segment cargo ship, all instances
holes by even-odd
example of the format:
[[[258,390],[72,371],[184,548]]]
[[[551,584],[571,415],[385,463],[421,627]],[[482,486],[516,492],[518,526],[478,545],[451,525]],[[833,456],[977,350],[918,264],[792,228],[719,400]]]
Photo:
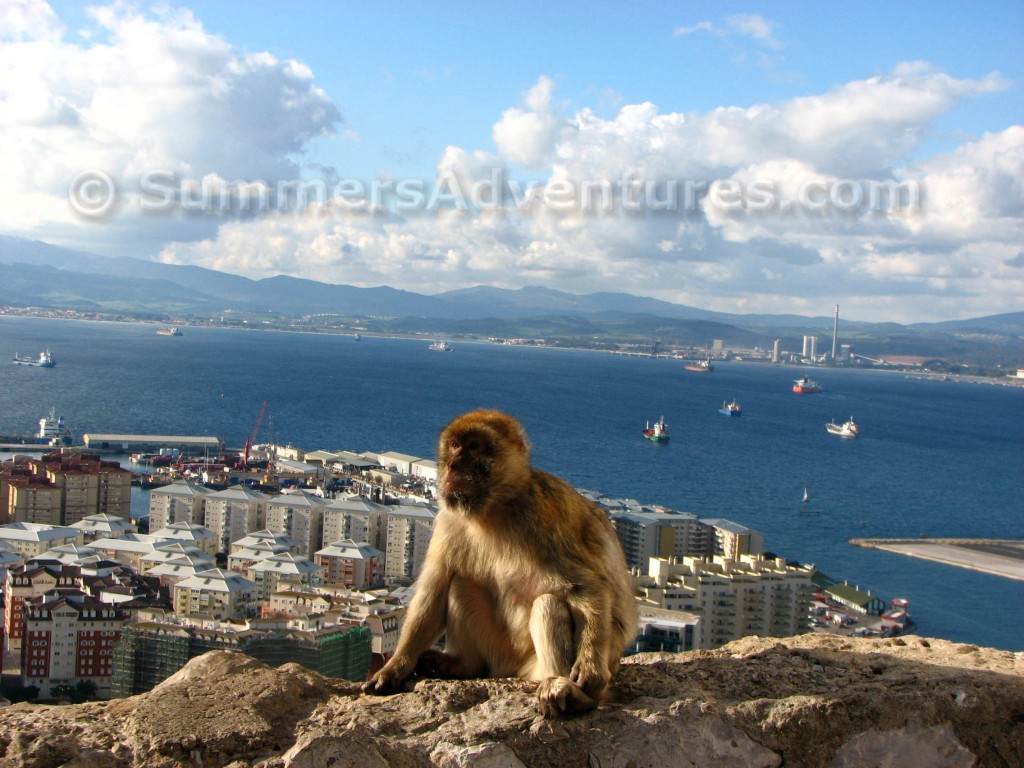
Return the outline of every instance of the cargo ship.
[[[669,442],[668,427],[664,420],[664,416],[661,416],[659,420],[652,426],[649,421],[644,431],[644,437],[655,442]]]
[[[712,372],[713,366],[709,359],[704,359],[687,362],[684,366],[684,369],[688,371],[708,373]]]
[[[820,385],[806,377],[794,381],[792,392],[800,394],[812,394],[819,393],[823,390]]]
[[[48,349],[40,353],[38,357],[20,356],[16,354],[12,361],[13,364],[25,365],[37,367],[43,367],[50,368],[57,365]]]
[[[859,427],[851,416],[847,421],[842,424],[837,424],[834,420],[825,425],[828,432],[842,437],[855,438],[859,436]]]
[[[182,335],[179,328],[175,327],[167,327],[165,328],[161,328],[156,331],[157,335],[168,336],[180,336]]]

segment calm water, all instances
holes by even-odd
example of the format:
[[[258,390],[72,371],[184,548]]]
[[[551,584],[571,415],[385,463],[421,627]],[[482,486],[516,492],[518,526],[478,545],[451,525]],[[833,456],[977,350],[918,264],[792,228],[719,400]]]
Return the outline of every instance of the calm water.
[[[0,432],[31,432],[52,406],[62,413],[77,437],[89,431],[217,436],[239,447],[253,427],[263,399],[270,403],[259,437],[308,449],[393,450],[433,458],[437,431],[455,414],[477,406],[502,407],[523,420],[534,444],[534,462],[580,487],[739,522],[764,532],[768,550],[808,563],[886,598],[907,597],[922,634],[1012,650],[1024,649],[1024,583],[847,545],[849,538],[899,536],[1024,538],[1024,390],[990,385],[923,381],[885,372],[823,370],[810,372],[826,389],[820,396],[796,396],[789,389],[800,368],[722,363],[711,375],[684,372],[679,362],[582,352],[457,343],[451,354],[427,351],[429,340],[401,340],[198,328],[186,328],[181,338],[156,337],[155,326],[0,317],[0,361],[50,348],[59,364],[52,370],[0,364]],[[852,416],[861,424],[862,438],[850,442],[825,433],[824,423]],[[645,423],[664,414],[671,428],[672,443],[658,446],[640,437]],[[741,419],[729,419],[716,413],[723,400],[736,397],[745,409]],[[812,501],[800,503],[806,485]]]

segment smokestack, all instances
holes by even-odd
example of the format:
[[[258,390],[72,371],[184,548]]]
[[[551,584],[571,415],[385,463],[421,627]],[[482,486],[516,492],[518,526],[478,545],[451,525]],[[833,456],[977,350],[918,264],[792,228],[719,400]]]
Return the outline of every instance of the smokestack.
[[[837,355],[838,322],[839,320],[839,305],[835,305],[835,315],[833,335],[831,355],[832,359],[835,360]]]

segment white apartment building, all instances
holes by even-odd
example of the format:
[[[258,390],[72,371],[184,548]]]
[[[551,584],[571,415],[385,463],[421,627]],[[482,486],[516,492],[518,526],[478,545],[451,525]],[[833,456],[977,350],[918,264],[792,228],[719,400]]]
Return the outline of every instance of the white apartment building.
[[[651,557],[674,558],[710,553],[708,545],[709,533],[694,514],[646,507],[620,506],[610,510],[612,521],[626,557],[627,565],[630,569],[645,569]]]
[[[201,615],[220,620],[244,619],[254,617],[256,613],[257,588],[253,582],[238,573],[221,569],[209,569],[179,582],[172,588],[174,611],[177,616],[182,617]]]
[[[7,549],[27,561],[36,557],[55,547],[74,544],[81,545],[85,543],[83,532],[77,528],[34,523],[17,522],[0,526],[0,544],[5,545]]]
[[[322,526],[323,510],[329,503],[321,497],[305,491],[288,492],[268,499],[266,507],[266,528],[271,531],[285,534],[298,545],[298,553],[310,558],[322,545]]]
[[[315,589],[324,583],[324,568],[307,557],[290,553],[279,553],[261,560],[251,565],[245,572],[245,576],[256,585],[258,599],[265,600],[278,591],[289,589]]]
[[[425,506],[396,505],[388,508],[384,579],[386,583],[409,582],[415,579],[421,571],[430,539],[432,535],[437,509]]]
[[[204,499],[212,494],[212,490],[200,484],[187,481],[179,481],[163,487],[153,489],[150,493],[149,530],[158,530],[172,523],[186,522],[200,525],[204,523],[205,516]]]
[[[215,567],[215,563],[204,556],[193,555],[189,556],[179,555],[151,567],[145,571],[145,575],[157,577],[164,586],[172,587],[185,579],[192,577],[202,572],[207,571]]]
[[[171,523],[158,530],[151,529],[151,535],[176,540],[184,544],[192,545],[211,557],[213,559],[219,550],[220,539],[216,533],[202,525],[186,522]]]
[[[702,622],[702,648],[714,648],[748,635],[783,637],[802,633],[809,628],[807,608],[814,589],[809,568],[787,566],[783,560],[766,559],[758,555],[742,555],[735,559],[716,555],[709,557],[686,557],[679,559],[651,558],[647,574],[633,574],[634,586],[641,597],[641,606],[688,612],[700,615]]]
[[[387,517],[388,507],[372,501],[364,496],[357,495],[333,499],[323,510],[323,531],[322,542],[326,545],[347,539],[357,542],[364,542],[381,551],[386,551]]]
[[[235,487],[212,493],[205,497],[205,527],[215,532],[219,538],[219,552],[229,552],[231,543],[265,526],[265,518],[267,495],[249,488]]]
[[[110,538],[137,532],[136,526],[128,520],[118,516],[107,513],[88,516],[68,526],[82,531],[86,545],[97,538]]]

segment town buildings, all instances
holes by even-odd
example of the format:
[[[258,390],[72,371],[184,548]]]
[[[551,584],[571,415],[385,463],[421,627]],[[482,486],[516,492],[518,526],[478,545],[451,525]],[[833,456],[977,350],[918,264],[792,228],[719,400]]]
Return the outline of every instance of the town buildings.
[[[201,484],[189,481],[180,481],[159,488],[155,488],[150,492],[149,519],[149,530],[156,530],[164,528],[171,523],[189,523],[201,525],[205,522],[205,514],[204,499],[215,492]]]

